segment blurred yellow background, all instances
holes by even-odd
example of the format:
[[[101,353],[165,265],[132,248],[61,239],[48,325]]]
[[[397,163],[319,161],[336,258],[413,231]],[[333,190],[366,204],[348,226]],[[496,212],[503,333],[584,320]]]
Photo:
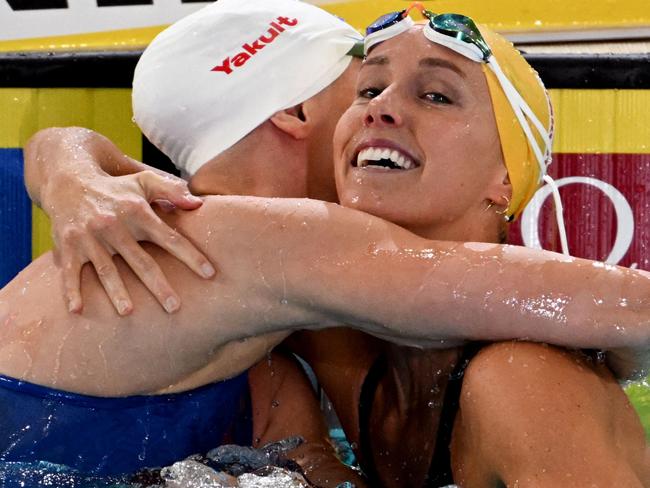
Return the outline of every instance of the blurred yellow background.
[[[522,0],[500,0],[489,2],[482,0],[437,0],[421,2],[429,9],[438,12],[459,12],[471,16],[476,20],[506,34],[525,32],[543,36],[560,31],[577,31],[598,33],[624,30],[637,35],[640,28],[650,33],[650,6],[647,0],[548,0],[544,1]],[[0,41],[0,51],[71,49],[94,49],[108,47],[115,49],[131,49],[145,46],[164,26],[123,29],[117,29],[107,32],[80,34],[55,37]],[[352,0],[341,2],[329,0],[311,0],[310,3],[316,4],[341,17],[360,30],[384,13],[404,8],[410,2],[402,0]],[[69,14],[75,19],[72,9]]]

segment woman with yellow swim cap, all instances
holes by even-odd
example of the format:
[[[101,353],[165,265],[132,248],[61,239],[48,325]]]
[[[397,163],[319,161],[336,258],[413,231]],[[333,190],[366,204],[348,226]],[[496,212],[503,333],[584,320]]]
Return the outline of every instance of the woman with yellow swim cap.
[[[356,100],[340,120],[335,136],[335,171],[340,204],[385,218],[431,240],[502,242],[507,222],[519,215],[543,180],[550,157],[553,120],[549,98],[536,73],[510,43],[485,27],[478,28],[469,17],[453,14],[435,15],[416,4],[428,20],[425,25],[415,25],[408,16],[409,9],[384,16],[368,29],[365,43],[367,55],[359,75]],[[643,430],[621,389],[606,368],[581,355],[544,345],[520,342],[491,345],[474,355],[480,346],[424,351],[385,343],[370,345],[380,351],[362,387],[358,419],[361,462],[373,486],[400,487],[436,487],[454,482],[463,487],[510,486],[641,486],[648,483]],[[512,307],[529,307],[534,313],[561,314],[568,298],[548,294],[548,301],[533,303],[513,301]],[[499,272],[486,257],[485,273]],[[386,243],[375,252],[391,252],[391,243]],[[463,382],[461,373],[471,359]],[[485,306],[490,307],[490,296],[485,295]],[[466,297],[458,296],[459,308]]]

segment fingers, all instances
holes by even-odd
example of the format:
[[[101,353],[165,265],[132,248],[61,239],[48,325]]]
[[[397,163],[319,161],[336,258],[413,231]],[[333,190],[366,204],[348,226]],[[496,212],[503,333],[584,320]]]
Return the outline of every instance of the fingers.
[[[111,255],[101,244],[95,241],[93,244],[88,244],[85,246],[85,252],[95,269],[97,275],[102,285],[110,299],[114,307],[120,315],[127,315],[132,311],[133,307],[132,302]]]
[[[115,308],[122,315],[130,313],[134,306],[112,259],[112,254],[120,254],[168,313],[175,312],[180,306],[180,299],[156,262],[137,242],[146,240],[158,245],[172,254],[200,276],[210,278],[215,274],[215,270],[204,255],[187,239],[181,236],[160,219],[150,206],[150,202],[162,202],[162,207],[169,210],[175,208],[190,210],[202,205],[202,200],[190,194],[184,181],[174,177],[165,177],[149,170],[133,175],[102,179],[100,184],[96,184],[77,205],[68,206],[66,214],[55,219],[53,228],[63,270],[62,277],[69,311],[80,312],[83,306],[80,288],[81,284],[80,274],[84,263],[90,261],[96,269],[98,277]]]
[[[149,234],[148,240],[156,244],[177,258],[197,274],[207,279],[213,277],[216,272],[213,266],[203,254],[186,238],[175,230],[171,228],[156,215],[152,213],[148,217],[150,221],[148,226]]]
[[[164,249],[183,263],[201,277],[208,279],[214,276],[216,271],[205,255],[198,250],[189,240],[170,227],[143,201],[133,201],[128,208],[128,213],[131,217],[131,233],[138,236],[138,240],[145,240],[153,243]],[[123,254],[121,245],[116,243],[114,246],[118,253]],[[116,235],[111,231],[110,236]]]
[[[119,249],[119,253],[150,292],[155,296],[158,301],[168,313],[172,313],[176,311],[180,308],[180,298],[170,284],[162,270],[157,263],[131,236],[124,228],[103,237],[108,244],[117,249]]]
[[[148,201],[151,202],[159,200],[167,201],[173,205],[185,210],[190,210],[198,208],[202,203],[201,198],[195,196],[190,193],[187,184],[184,180],[171,176],[167,177],[148,171],[138,172],[138,179]]]
[[[80,313],[83,308],[83,304],[80,291],[81,285],[80,281],[81,265],[75,259],[73,261],[65,265],[62,274],[63,283],[69,312],[76,313]]]
[[[105,290],[118,314],[123,315],[129,314],[133,307],[130,297],[113,261],[110,249],[107,249],[105,243],[98,239],[98,233],[115,228],[116,218],[104,215],[99,217],[91,224],[84,227],[73,221],[61,230],[61,234],[55,240],[59,249],[60,263],[63,269],[62,273],[65,295],[68,301],[68,307],[71,312],[80,312],[83,305],[81,295],[81,275],[83,264],[89,262],[93,265],[100,282]]]

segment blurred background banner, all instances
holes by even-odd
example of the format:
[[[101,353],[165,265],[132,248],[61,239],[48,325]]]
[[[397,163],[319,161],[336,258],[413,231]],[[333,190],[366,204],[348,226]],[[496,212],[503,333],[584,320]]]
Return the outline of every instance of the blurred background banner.
[[[122,48],[145,45],[165,26],[211,2],[192,0],[0,0],[0,50],[8,51],[40,49],[83,49],[103,47]],[[544,1],[524,0],[437,0],[423,2],[429,9],[439,12],[461,11],[507,35],[515,42],[539,42],[594,39],[650,38],[650,8],[647,0],[548,0]],[[402,0],[310,0],[342,18],[361,30],[381,14],[403,8],[410,2]]]
[[[556,134],[554,144],[554,161],[549,170],[560,187],[563,202],[568,241],[571,253],[577,256],[650,271],[650,89],[564,89],[551,91],[556,115]],[[540,190],[511,230],[510,242],[560,252],[561,248],[548,186]],[[617,86],[616,80],[612,74],[612,85]]]

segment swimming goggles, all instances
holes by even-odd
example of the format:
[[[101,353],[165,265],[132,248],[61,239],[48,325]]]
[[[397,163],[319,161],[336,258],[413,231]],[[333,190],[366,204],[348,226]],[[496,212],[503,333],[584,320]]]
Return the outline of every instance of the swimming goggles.
[[[414,2],[404,10],[383,15],[367,27],[364,48],[366,54],[375,45],[407,31],[415,24],[409,16],[410,10],[417,9],[428,21],[423,30],[424,36],[432,42],[448,48],[475,62],[485,63],[496,77],[533,151],[540,170],[540,182],[543,180],[551,186],[555,203],[556,215],[558,221],[563,252],[568,255],[568,248],[562,213],[562,205],[557,185],[547,173],[547,169],[551,162],[553,123],[552,109],[549,99],[550,126],[548,131],[502,70],[497,60],[474,21],[465,15],[449,13],[437,14],[427,10],[420,2]],[[533,129],[537,132],[543,144],[542,149],[533,133]]]

